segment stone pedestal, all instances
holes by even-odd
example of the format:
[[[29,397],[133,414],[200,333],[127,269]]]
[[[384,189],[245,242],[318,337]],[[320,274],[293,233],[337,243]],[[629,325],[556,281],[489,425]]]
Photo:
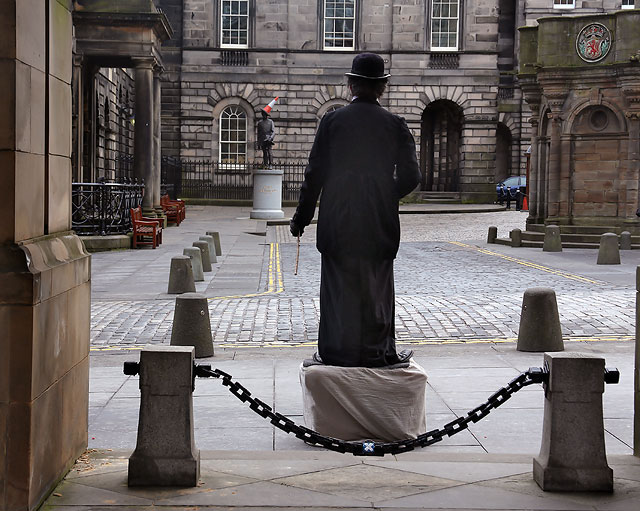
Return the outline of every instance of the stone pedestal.
[[[395,441],[415,437],[426,432],[425,400],[427,379],[424,369],[412,360],[408,368],[369,368],[303,364],[300,369],[300,380],[302,388],[304,421],[308,427],[324,435],[350,441],[366,440]]]
[[[253,208],[250,214],[250,218],[257,219],[279,219],[284,218],[284,213],[282,210],[282,181],[284,172],[282,170],[266,169],[256,169],[253,174],[254,183],[253,196]]]
[[[547,354],[543,357],[549,370],[549,379],[545,387],[545,398],[542,443],[540,453],[533,461],[533,473],[535,481],[544,491],[613,491],[613,473],[607,463],[604,436],[602,396],[604,389],[604,359],[577,353]]]
[[[200,468],[200,452],[195,448],[193,419],[192,376],[195,350],[191,347],[177,347],[155,346],[146,348],[141,352],[140,363],[140,385],[141,395],[137,442],[135,450],[129,459],[128,474],[128,486],[177,486],[192,487],[198,484]]]

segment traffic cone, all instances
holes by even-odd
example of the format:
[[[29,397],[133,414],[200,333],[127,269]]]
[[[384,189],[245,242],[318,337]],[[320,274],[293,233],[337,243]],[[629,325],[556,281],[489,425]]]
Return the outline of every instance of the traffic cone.
[[[523,202],[521,210],[524,211],[528,211],[528,202],[526,194],[523,199]]]
[[[279,98],[280,97],[277,97],[274,99],[265,107],[263,109],[267,114],[271,113],[272,110]]]

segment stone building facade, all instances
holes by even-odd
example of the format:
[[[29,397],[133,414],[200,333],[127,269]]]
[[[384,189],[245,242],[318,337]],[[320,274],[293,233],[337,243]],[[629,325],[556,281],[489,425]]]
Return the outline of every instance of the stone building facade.
[[[174,38],[163,46],[165,66],[163,89],[163,155],[227,162],[258,160],[254,129],[261,109],[276,96],[280,98],[272,115],[278,131],[273,157],[281,162],[306,159],[320,118],[326,112],[350,101],[344,75],[356,52],[371,51],[382,54],[392,77],[382,105],[406,118],[419,147],[422,176],[421,191],[458,192],[463,200],[475,201],[494,200],[496,182],[510,175],[524,173],[526,150],[530,142],[530,124],[521,120],[529,114],[516,79],[518,42],[515,27],[534,24],[540,16],[601,12],[620,8],[630,0],[404,0],[156,0],[174,27]]]
[[[540,20],[539,26],[521,28],[521,71],[519,78],[532,114],[533,137],[529,193],[530,199],[530,215],[526,224],[553,224],[576,226],[605,226],[610,230],[627,230],[640,235],[639,187],[640,175],[640,30],[640,9],[606,14]]]

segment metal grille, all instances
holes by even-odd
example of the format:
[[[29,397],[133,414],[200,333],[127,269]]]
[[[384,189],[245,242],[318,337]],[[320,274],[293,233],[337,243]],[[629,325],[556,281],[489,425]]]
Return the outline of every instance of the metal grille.
[[[220,62],[222,66],[247,66],[249,63],[249,55],[248,51],[226,50],[221,52]]]
[[[459,69],[459,53],[431,53],[430,55],[428,67],[431,69]]]

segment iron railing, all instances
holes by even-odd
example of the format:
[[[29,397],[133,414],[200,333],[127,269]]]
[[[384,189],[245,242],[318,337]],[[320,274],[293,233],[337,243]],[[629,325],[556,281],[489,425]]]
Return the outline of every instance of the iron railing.
[[[252,200],[253,195],[253,170],[264,168],[262,163],[224,163],[202,160],[182,160],[163,158],[162,181],[169,193],[173,187],[176,191],[176,196],[185,198]],[[282,199],[294,201],[298,199],[300,187],[304,178],[305,165],[300,162],[276,163],[270,168],[283,170]]]
[[[124,234],[131,230],[130,208],[134,208],[141,205],[144,192],[144,184],[130,183],[132,182],[118,183],[97,182],[99,183],[72,183],[72,229],[81,235],[99,235]]]

